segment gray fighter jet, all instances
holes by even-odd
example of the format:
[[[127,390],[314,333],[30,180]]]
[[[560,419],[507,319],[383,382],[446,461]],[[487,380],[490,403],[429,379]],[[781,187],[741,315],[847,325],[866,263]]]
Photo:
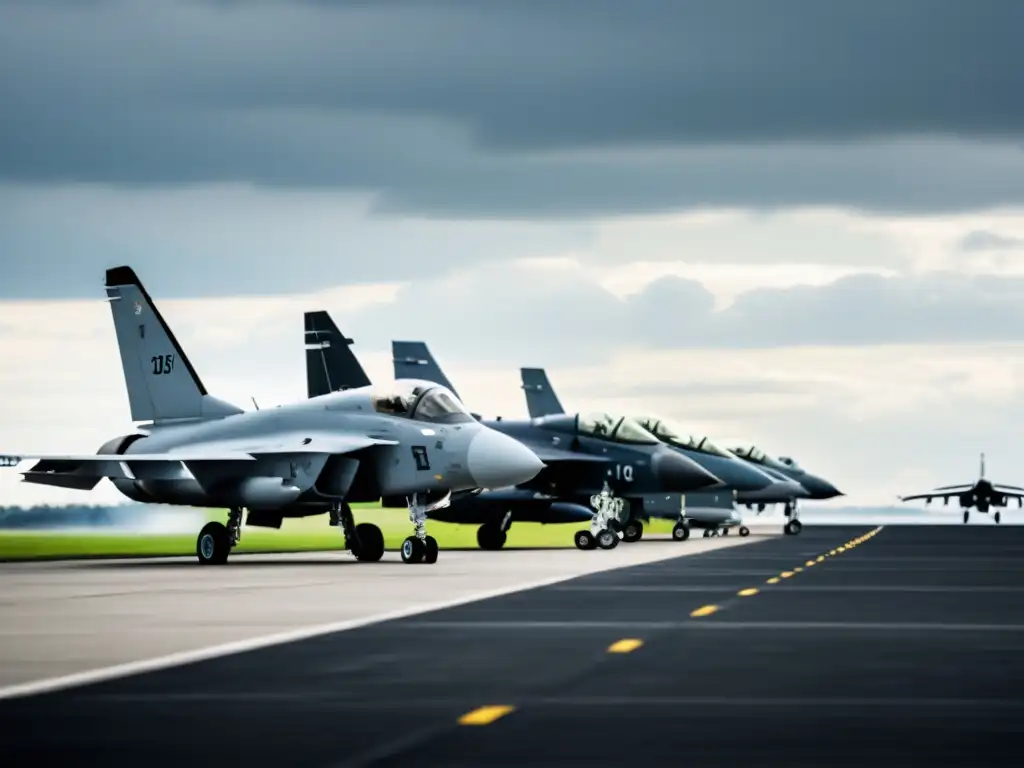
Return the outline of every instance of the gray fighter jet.
[[[665,445],[631,417],[606,413],[574,414],[561,413],[527,420],[493,420],[485,423],[528,444],[548,466],[535,480],[520,487],[541,489],[563,501],[581,501],[590,493],[596,481],[602,483],[602,492],[590,498],[596,512],[589,531],[579,531],[574,538],[579,549],[593,549],[596,535],[597,546],[608,548],[618,545],[618,531],[624,535],[629,509],[647,494],[672,495],[720,485],[720,479],[698,463]],[[420,341],[393,341],[395,378],[416,375],[436,382],[448,381],[425,344]],[[585,468],[578,462],[588,454],[606,463],[592,467],[585,473],[566,477],[570,467],[577,466],[576,473]],[[500,536],[501,542],[514,514],[503,517],[497,531],[489,522],[487,536]],[[557,468],[549,456],[551,449],[575,457],[562,468]]]
[[[802,529],[802,524],[799,520],[798,499],[825,500],[845,495],[830,482],[805,470],[793,459],[789,457],[772,458],[764,451],[753,445],[735,445],[729,449],[738,456],[757,465],[761,469],[783,481],[788,480],[794,483],[794,490],[790,493],[783,492],[781,498],[775,493],[761,495],[757,492],[747,492],[738,495],[737,502],[751,508],[756,505],[760,514],[767,505],[783,503],[787,522],[784,526],[784,533],[791,535],[799,534]]]
[[[720,478],[721,482],[717,485],[683,497],[679,495],[650,495],[631,505],[630,518],[624,529],[624,541],[636,541],[641,538],[644,523],[649,523],[651,517],[677,521],[673,529],[673,539],[684,540],[689,537],[691,527],[703,529],[705,537],[725,532],[737,526],[742,537],[750,534],[733,505],[734,497],[741,492],[764,492],[780,485],[776,479],[717,445],[707,437],[691,435],[664,418],[648,415],[633,415],[637,421],[662,442],[699,464]],[[521,368],[521,379],[529,413],[533,418],[564,413],[564,409],[543,368]]]
[[[110,440],[95,455],[7,456],[7,465],[29,458],[38,460],[23,476],[27,482],[89,491],[107,477],[124,496],[139,502],[229,509],[227,525],[212,521],[199,532],[196,549],[200,564],[223,564],[240,538],[243,508],[248,510],[247,524],[279,528],[283,519],[328,513],[331,523],[342,528],[347,546],[360,561],[379,561],[385,548],[380,527],[365,522],[355,526],[349,503],[372,501],[385,497],[405,497],[415,532],[402,545],[402,558],[406,563],[437,562],[437,541],[426,533],[426,516],[450,503],[453,493],[529,482],[545,467],[539,458],[521,443],[476,421],[451,392],[431,381],[402,381],[376,387],[361,387],[271,409],[247,412],[208,394],[194,368],[133,270],[125,266],[106,271],[106,286],[118,341],[133,422],[143,422],[135,433]]]
[[[618,542],[614,522],[618,502],[610,494],[624,483],[653,488],[702,487],[716,481],[697,467],[674,461],[651,450],[658,442],[636,425],[611,423],[610,437],[583,436],[575,438],[562,432],[560,425],[499,421],[487,423],[514,436],[530,446],[547,463],[547,468],[531,482],[453,498],[450,506],[433,514],[433,518],[453,523],[478,525],[478,544],[484,549],[499,549],[504,545],[508,528],[514,521],[543,523],[591,522],[592,531],[580,531],[575,539],[581,548],[613,548]],[[345,339],[326,312],[306,312],[307,374],[311,396],[324,394],[326,385],[343,389],[368,378]],[[438,366],[413,369],[413,375],[437,382],[448,381]],[[402,380],[410,373],[397,361],[395,374]],[[394,342],[393,349],[402,349],[403,342]],[[606,519],[593,521],[603,513]],[[445,388],[453,392],[449,381]],[[636,433],[629,437],[632,426]]]
[[[995,506],[994,519],[995,523],[1001,523],[1001,513],[999,508],[1006,508],[1011,499],[1016,500],[1019,508],[1024,508],[1024,487],[995,483],[985,477],[985,453],[980,456],[979,479],[972,483],[943,486],[926,493],[921,493],[900,497],[901,501],[924,500],[927,505],[939,498],[943,499],[944,505],[948,505],[951,498],[956,498],[963,510],[963,524],[969,523],[971,507],[976,508],[979,513],[986,514]]]

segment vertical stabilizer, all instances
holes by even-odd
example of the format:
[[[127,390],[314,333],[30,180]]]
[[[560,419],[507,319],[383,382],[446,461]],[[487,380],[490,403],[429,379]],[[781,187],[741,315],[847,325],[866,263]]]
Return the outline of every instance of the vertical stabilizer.
[[[326,311],[305,312],[305,336],[307,391],[309,399],[335,391],[369,386],[371,382],[352,350],[353,339],[347,338],[338,328]]]
[[[986,470],[985,465],[985,454],[981,452],[980,461],[980,478],[985,480],[985,474]]]
[[[521,376],[522,388],[525,392],[528,411],[530,418],[539,418],[544,416],[561,414],[565,413],[564,409],[550,384],[544,368],[521,368]]]
[[[442,371],[432,356],[425,342],[419,341],[392,341],[394,375],[396,379],[420,379],[433,382],[447,388],[459,399],[458,393]]]
[[[243,412],[242,409],[209,396],[191,363],[132,268],[121,266],[106,271],[106,290],[112,313],[133,422],[161,422],[218,418]]]

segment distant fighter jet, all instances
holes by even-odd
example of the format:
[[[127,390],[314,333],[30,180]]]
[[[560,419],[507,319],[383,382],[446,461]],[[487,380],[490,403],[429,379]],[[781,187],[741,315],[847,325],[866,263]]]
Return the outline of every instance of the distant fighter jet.
[[[427,514],[450,503],[453,493],[527,482],[544,469],[541,460],[524,445],[476,421],[451,392],[431,381],[402,381],[378,387],[364,386],[270,409],[248,412],[208,394],[192,365],[133,270],[125,265],[106,272],[106,287],[118,341],[133,422],[141,422],[136,433],[109,440],[96,455],[8,456],[4,464],[15,465],[25,457],[39,460],[23,476],[27,482],[89,491],[105,477],[124,495],[137,502],[230,509],[226,524],[209,522],[198,535],[196,549],[200,564],[223,564],[240,539],[243,509],[248,509],[247,524],[279,528],[283,519],[329,513],[331,523],[343,529],[347,546],[359,560],[377,561],[385,549],[380,528],[368,522],[355,526],[349,503],[405,496],[415,533],[402,543],[402,558],[406,563],[437,562],[437,541],[426,533]]]
[[[714,473],[664,444],[631,417],[606,413],[568,414],[563,413],[527,420],[505,420],[485,421],[488,425],[520,440],[533,449],[548,466],[538,477],[521,487],[538,488],[563,501],[583,501],[588,495],[596,511],[590,530],[577,531],[574,544],[581,549],[593,548],[596,536],[597,546],[608,548],[618,545],[617,531],[622,530],[630,507],[646,494],[672,495],[717,486],[722,482]],[[395,378],[414,375],[438,382],[448,381],[425,344],[420,341],[392,341]],[[602,462],[590,472],[571,475],[568,467],[560,468],[548,458],[548,452],[556,447],[579,460],[589,455]],[[514,512],[481,528],[480,536],[502,542],[513,517],[524,519]]]
[[[740,536],[750,534],[732,504],[737,492],[763,491],[777,484],[774,478],[716,445],[707,437],[690,435],[660,416],[632,415],[639,423],[661,441],[720,478],[720,483],[685,498],[678,495],[658,495],[646,496],[631,504],[630,517],[624,528],[624,542],[638,541],[642,536],[644,523],[652,517],[677,521],[673,529],[673,537],[678,540],[689,538],[691,526],[704,530],[705,537],[722,533],[738,525]],[[531,419],[564,413],[564,409],[551,384],[545,370],[540,368],[521,368],[521,379]],[[690,505],[692,497],[697,497],[701,503]]]
[[[1024,487],[1000,484],[996,484],[985,478],[985,454],[981,453],[979,478],[974,484],[962,484],[939,487],[932,492],[901,497],[901,501],[907,501],[924,499],[927,505],[934,499],[943,498],[944,505],[948,505],[951,497],[957,498],[963,511],[963,523],[967,524],[972,506],[982,513],[988,513],[991,507],[1007,507],[1009,499],[1017,499],[1019,508],[1024,507]],[[1001,513],[997,510],[994,514],[994,519],[997,524],[1001,522]]]

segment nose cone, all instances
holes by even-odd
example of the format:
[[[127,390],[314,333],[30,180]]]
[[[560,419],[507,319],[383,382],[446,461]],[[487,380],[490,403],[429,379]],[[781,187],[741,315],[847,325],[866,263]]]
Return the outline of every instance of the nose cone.
[[[799,481],[807,488],[811,498],[818,500],[825,500],[845,495],[829,482],[819,477],[811,475],[808,475]]]
[[[666,492],[678,492],[682,493],[721,484],[721,480],[716,476],[693,461],[672,450],[666,449],[657,452],[652,461],[652,467],[662,490]]]
[[[757,491],[767,488],[774,482],[773,478],[752,465],[738,458],[724,459],[709,467],[722,481],[727,486],[738,492],[750,492]]]
[[[491,429],[483,427],[469,444],[467,458],[467,469],[478,487],[487,489],[502,488],[527,482],[535,477],[545,466],[532,450],[515,439]]]

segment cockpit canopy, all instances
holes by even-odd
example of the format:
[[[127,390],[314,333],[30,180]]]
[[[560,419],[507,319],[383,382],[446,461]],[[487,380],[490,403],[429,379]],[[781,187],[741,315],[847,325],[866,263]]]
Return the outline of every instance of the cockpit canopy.
[[[635,419],[639,424],[659,439],[672,445],[683,449],[696,451],[731,458],[731,454],[715,444],[706,436],[697,436],[686,433],[668,421],[652,416],[640,416]]]
[[[620,416],[602,412],[595,412],[586,414],[579,414],[576,419],[577,433],[623,443],[640,444],[655,444],[660,441],[632,418]]]
[[[802,468],[795,459],[786,456],[782,456],[778,458],[779,462],[796,471],[802,471]]]
[[[730,447],[730,451],[741,458],[758,463],[765,463],[769,461],[767,454],[762,450],[753,445],[748,445],[744,446]]]
[[[374,386],[371,392],[371,402],[378,413],[431,423],[450,424],[473,422],[474,418],[455,395],[445,387],[432,382],[413,379],[399,379],[388,383]]]

